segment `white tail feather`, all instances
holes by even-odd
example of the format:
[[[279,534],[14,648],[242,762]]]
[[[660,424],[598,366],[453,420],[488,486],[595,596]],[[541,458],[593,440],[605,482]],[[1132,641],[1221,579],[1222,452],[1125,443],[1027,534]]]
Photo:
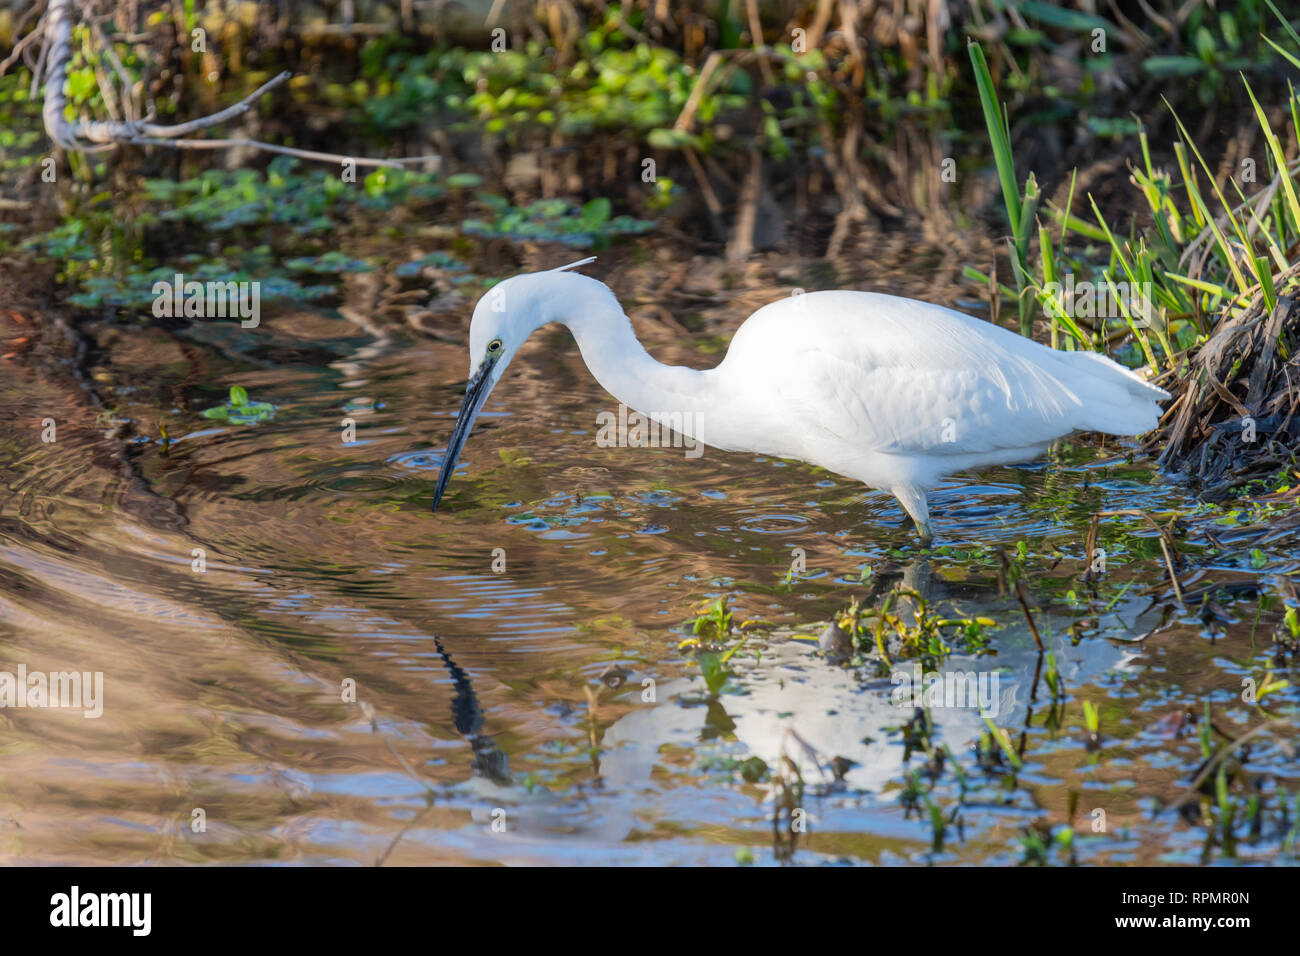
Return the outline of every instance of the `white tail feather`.
[[[1079,429],[1119,435],[1138,435],[1152,430],[1159,422],[1161,409],[1157,402],[1171,397],[1166,391],[1143,380],[1140,376],[1099,353],[1087,352],[1060,353],[1074,366],[1075,375],[1069,383],[1084,405]]]

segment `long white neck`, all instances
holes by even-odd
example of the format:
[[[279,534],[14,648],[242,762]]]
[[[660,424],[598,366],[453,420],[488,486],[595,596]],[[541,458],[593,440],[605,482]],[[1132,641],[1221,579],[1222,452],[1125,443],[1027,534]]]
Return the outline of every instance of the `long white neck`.
[[[692,437],[710,443],[707,420],[711,412],[719,411],[716,378],[713,372],[661,364],[648,354],[636,337],[630,321],[611,291],[599,281],[573,273],[556,273],[564,279],[561,297],[548,297],[542,316],[547,321],[558,321],[571,330],[587,366],[599,383],[622,404],[662,423],[666,423]]]

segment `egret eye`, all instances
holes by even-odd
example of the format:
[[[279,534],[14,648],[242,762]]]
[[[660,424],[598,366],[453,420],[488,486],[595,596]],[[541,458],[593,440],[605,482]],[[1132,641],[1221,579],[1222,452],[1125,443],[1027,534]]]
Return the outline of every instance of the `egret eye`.
[[[500,339],[494,339],[487,345],[487,352],[490,354],[496,354],[500,352],[502,347],[502,343]]]

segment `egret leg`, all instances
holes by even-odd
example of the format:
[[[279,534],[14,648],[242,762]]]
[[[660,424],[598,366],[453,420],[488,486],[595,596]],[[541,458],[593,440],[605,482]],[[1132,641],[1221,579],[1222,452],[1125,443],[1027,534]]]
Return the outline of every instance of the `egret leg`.
[[[921,545],[928,546],[933,540],[933,532],[930,524],[926,491],[911,485],[894,487],[891,491],[915,523]]]

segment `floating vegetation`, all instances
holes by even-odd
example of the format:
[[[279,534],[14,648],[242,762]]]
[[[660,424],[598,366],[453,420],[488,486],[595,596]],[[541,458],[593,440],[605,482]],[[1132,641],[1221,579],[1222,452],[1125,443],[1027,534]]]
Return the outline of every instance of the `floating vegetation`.
[[[692,623],[692,632],[695,636],[680,643],[681,648],[692,650],[706,685],[708,694],[713,697],[721,693],[732,673],[727,665],[731,659],[745,644],[747,639],[743,637],[729,648],[721,649],[720,644],[729,639],[732,628],[732,613],[728,608],[724,597],[700,606],[701,614]]]
[[[829,643],[846,652],[849,644],[856,653],[855,662],[864,662],[870,657],[875,659],[876,666],[887,670],[898,657],[906,658],[915,657],[938,662],[950,655],[956,645],[975,654],[987,646],[987,629],[997,626],[992,619],[985,617],[946,617],[934,613],[925,597],[912,588],[896,587],[888,593],[878,607],[862,607],[855,599],[828,628],[828,634],[823,635],[822,647],[825,652]],[[832,628],[844,637],[840,638],[829,632]]]
[[[437,215],[457,192],[477,185],[481,177],[463,173],[445,177],[403,169],[377,169],[354,183],[343,182],[336,171],[301,165],[297,159],[277,157],[264,170],[208,170],[186,180],[146,179],[138,203],[142,207],[125,227],[111,204],[94,200],[73,208],[62,223],[24,240],[19,248],[59,264],[60,278],[76,289],[67,301],[82,309],[112,308],[142,312],[152,304],[154,282],[170,281],[177,272],[197,281],[259,283],[261,301],[319,301],[338,294],[343,277],[384,268],[403,278],[456,273],[454,282],[474,281],[461,257],[440,249],[410,259],[405,252],[383,248],[364,258],[337,250],[338,230],[376,231],[395,210],[403,216]],[[463,221],[463,236],[554,242],[582,248],[605,248],[614,237],[642,234],[654,228],[654,222],[613,214],[610,199],[598,198],[581,205],[565,200],[542,200],[519,207],[501,197],[482,191],[477,198],[493,216]]]
[[[239,386],[231,386],[228,400],[225,404],[205,409],[202,413],[203,417],[233,424],[256,424],[270,420],[274,416],[275,408],[272,404],[263,402],[251,402],[245,388]]]
[[[611,216],[611,202],[604,198],[594,199],[582,206],[563,199],[545,199],[520,207],[499,196],[480,194],[479,199],[494,215],[490,220],[471,218],[463,221],[462,228],[465,234],[482,237],[506,237],[523,241],[552,241],[580,248],[605,248],[611,237],[644,233],[654,228],[654,222],[623,216]]]
[[[416,258],[403,263],[395,269],[395,274],[400,277],[407,278],[423,275],[427,270],[447,272],[464,272],[468,268],[464,263],[454,256],[444,252],[434,252]]]
[[[371,271],[374,267],[365,261],[336,251],[329,251],[318,256],[298,257],[288,260],[285,264],[288,269],[298,272],[332,275],[344,273],[354,273]]]

